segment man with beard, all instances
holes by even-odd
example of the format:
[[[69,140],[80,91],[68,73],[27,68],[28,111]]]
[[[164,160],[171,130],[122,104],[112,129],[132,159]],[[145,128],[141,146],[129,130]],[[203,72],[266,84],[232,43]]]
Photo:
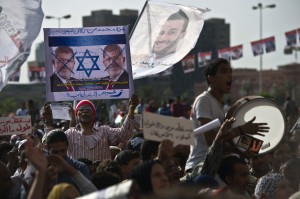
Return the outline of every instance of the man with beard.
[[[76,79],[70,76],[75,72],[73,72],[75,64],[74,55],[73,49],[69,47],[65,46],[60,46],[55,49],[54,53],[54,57],[52,61],[52,63],[54,67],[54,72],[55,73],[50,76],[50,82],[51,92],[70,92],[75,91],[80,89],[75,85]]]

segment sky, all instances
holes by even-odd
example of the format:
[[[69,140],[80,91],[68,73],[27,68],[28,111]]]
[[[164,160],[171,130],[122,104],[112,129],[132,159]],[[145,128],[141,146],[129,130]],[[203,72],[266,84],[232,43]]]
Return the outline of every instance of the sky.
[[[276,70],[277,66],[296,62],[295,54],[285,55],[283,52],[286,42],[285,37],[285,32],[300,28],[300,0],[262,0],[260,1],[250,0],[165,0],[159,0],[165,2],[210,9],[211,11],[205,14],[205,19],[216,18],[224,18],[226,23],[230,24],[230,44],[233,46],[242,44],[244,47],[243,59],[232,61],[232,68],[253,68],[259,70],[259,56],[255,57],[253,56],[250,43],[259,39],[259,10],[253,10],[252,7],[257,6],[259,2],[264,6],[272,4],[276,4],[276,8],[266,8],[262,10],[263,18],[263,39],[275,35],[276,45],[276,51],[268,54],[263,54],[263,69],[272,69]],[[144,0],[56,0],[42,0],[42,6],[45,16],[49,15],[59,17],[70,14],[71,19],[61,19],[61,28],[75,28],[82,27],[82,17],[91,15],[92,11],[107,9],[112,10],[114,15],[118,15],[121,9],[135,9],[141,11],[146,1]],[[41,29],[39,35],[33,44],[31,53],[28,61],[35,61],[35,49],[37,44],[43,41],[43,30]],[[58,19],[43,19],[42,28],[58,28]],[[300,60],[300,50],[298,53],[298,63]],[[298,39],[298,45],[300,43]]]

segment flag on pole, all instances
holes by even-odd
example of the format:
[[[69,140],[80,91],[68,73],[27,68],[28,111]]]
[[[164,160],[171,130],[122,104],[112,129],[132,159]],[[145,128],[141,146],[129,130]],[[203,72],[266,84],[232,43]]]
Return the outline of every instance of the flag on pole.
[[[260,55],[264,54],[263,41],[264,40],[257,40],[259,41],[255,41],[251,42],[252,50],[254,56]]]
[[[276,49],[275,41],[275,37],[273,36],[274,37],[270,37],[263,40],[264,45],[266,53],[274,52]]]
[[[239,46],[235,46],[230,48],[231,54],[231,59],[233,60],[237,60],[243,57],[243,45],[237,45]]]
[[[181,60],[186,55],[187,55],[196,44],[204,23],[204,14],[210,10],[175,4],[151,1],[146,1],[143,9],[136,23],[130,38],[130,44],[132,63],[133,78],[136,79],[156,74],[165,70]]]
[[[7,83],[9,78],[17,71],[19,70],[22,65],[28,57],[30,53],[30,49],[33,42],[39,34],[42,22],[44,15],[41,6],[41,0],[16,0],[12,1],[4,0],[0,0],[0,91],[4,88]]]
[[[207,64],[211,61],[212,51],[208,51],[210,52],[199,52],[198,55],[198,67],[199,67],[203,66]]]
[[[291,30],[293,31],[289,31],[285,33],[287,46],[291,47],[296,46],[297,42],[297,30]]]

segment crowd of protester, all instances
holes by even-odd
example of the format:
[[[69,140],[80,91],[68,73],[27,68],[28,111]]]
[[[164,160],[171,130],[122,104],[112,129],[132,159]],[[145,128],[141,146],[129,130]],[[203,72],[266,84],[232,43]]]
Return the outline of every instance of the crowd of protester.
[[[28,199],[46,198],[50,199],[67,198],[157,198],[240,198],[273,199],[293,199],[300,198],[300,130],[296,129],[292,132],[287,131],[281,141],[272,151],[262,154],[256,154],[241,152],[232,145],[231,140],[240,135],[230,127],[234,123],[235,118],[226,119],[221,126],[207,150],[204,160],[191,169],[186,170],[186,165],[190,152],[189,146],[175,145],[170,139],[159,142],[144,139],[142,127],[134,119],[136,114],[141,114],[145,111],[168,116],[190,118],[191,105],[188,101],[177,96],[175,100],[164,100],[159,104],[152,100],[146,101],[133,95],[126,106],[122,105],[119,110],[121,118],[120,123],[115,123],[118,114],[112,113],[112,120],[107,122],[103,125],[96,121],[97,110],[93,103],[87,100],[83,100],[78,103],[75,109],[70,108],[71,121],[62,121],[58,123],[53,118],[50,105],[46,103],[40,110],[30,102],[30,109],[23,104],[16,112],[17,116],[30,115],[32,119],[32,133],[25,135],[16,134],[8,136],[1,136],[0,149],[0,198]]]

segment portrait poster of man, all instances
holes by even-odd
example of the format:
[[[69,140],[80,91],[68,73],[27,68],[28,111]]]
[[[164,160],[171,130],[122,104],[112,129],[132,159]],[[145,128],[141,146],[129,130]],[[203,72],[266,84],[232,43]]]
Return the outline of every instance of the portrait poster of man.
[[[188,73],[194,71],[195,69],[195,56],[194,54],[190,54],[188,55],[181,60],[184,73]]]
[[[243,57],[243,45],[237,45],[239,46],[235,46],[231,47],[231,59],[233,60],[237,60]]]
[[[263,40],[266,53],[274,52],[276,49],[275,41],[275,37],[271,37],[267,38]]]
[[[85,99],[105,99],[128,98],[133,94],[133,85],[130,55],[128,37],[128,26],[109,26],[107,27],[93,27],[58,29],[52,29],[48,28],[44,29],[45,45],[46,87],[47,101],[69,101]]]
[[[263,40],[259,40],[257,41],[251,42],[252,51],[254,56],[255,56],[259,55],[264,54],[264,50],[263,45],[264,45]]]
[[[291,47],[296,46],[297,42],[297,30],[291,30],[293,31],[289,31],[285,33],[286,38],[286,42],[287,46]]]
[[[199,52],[198,55],[198,67],[201,67],[207,64],[211,61],[212,51],[208,51],[210,52]]]
[[[218,56],[219,58],[223,58],[229,61],[231,60],[231,48],[222,48],[224,49],[219,49],[218,52]]]
[[[136,23],[130,38],[130,44],[132,59],[132,66],[133,78],[136,79],[156,74],[165,70],[181,60],[185,56],[186,56],[195,45],[203,27],[204,21],[204,13],[210,10],[174,4],[150,1],[146,1],[143,9]]]

